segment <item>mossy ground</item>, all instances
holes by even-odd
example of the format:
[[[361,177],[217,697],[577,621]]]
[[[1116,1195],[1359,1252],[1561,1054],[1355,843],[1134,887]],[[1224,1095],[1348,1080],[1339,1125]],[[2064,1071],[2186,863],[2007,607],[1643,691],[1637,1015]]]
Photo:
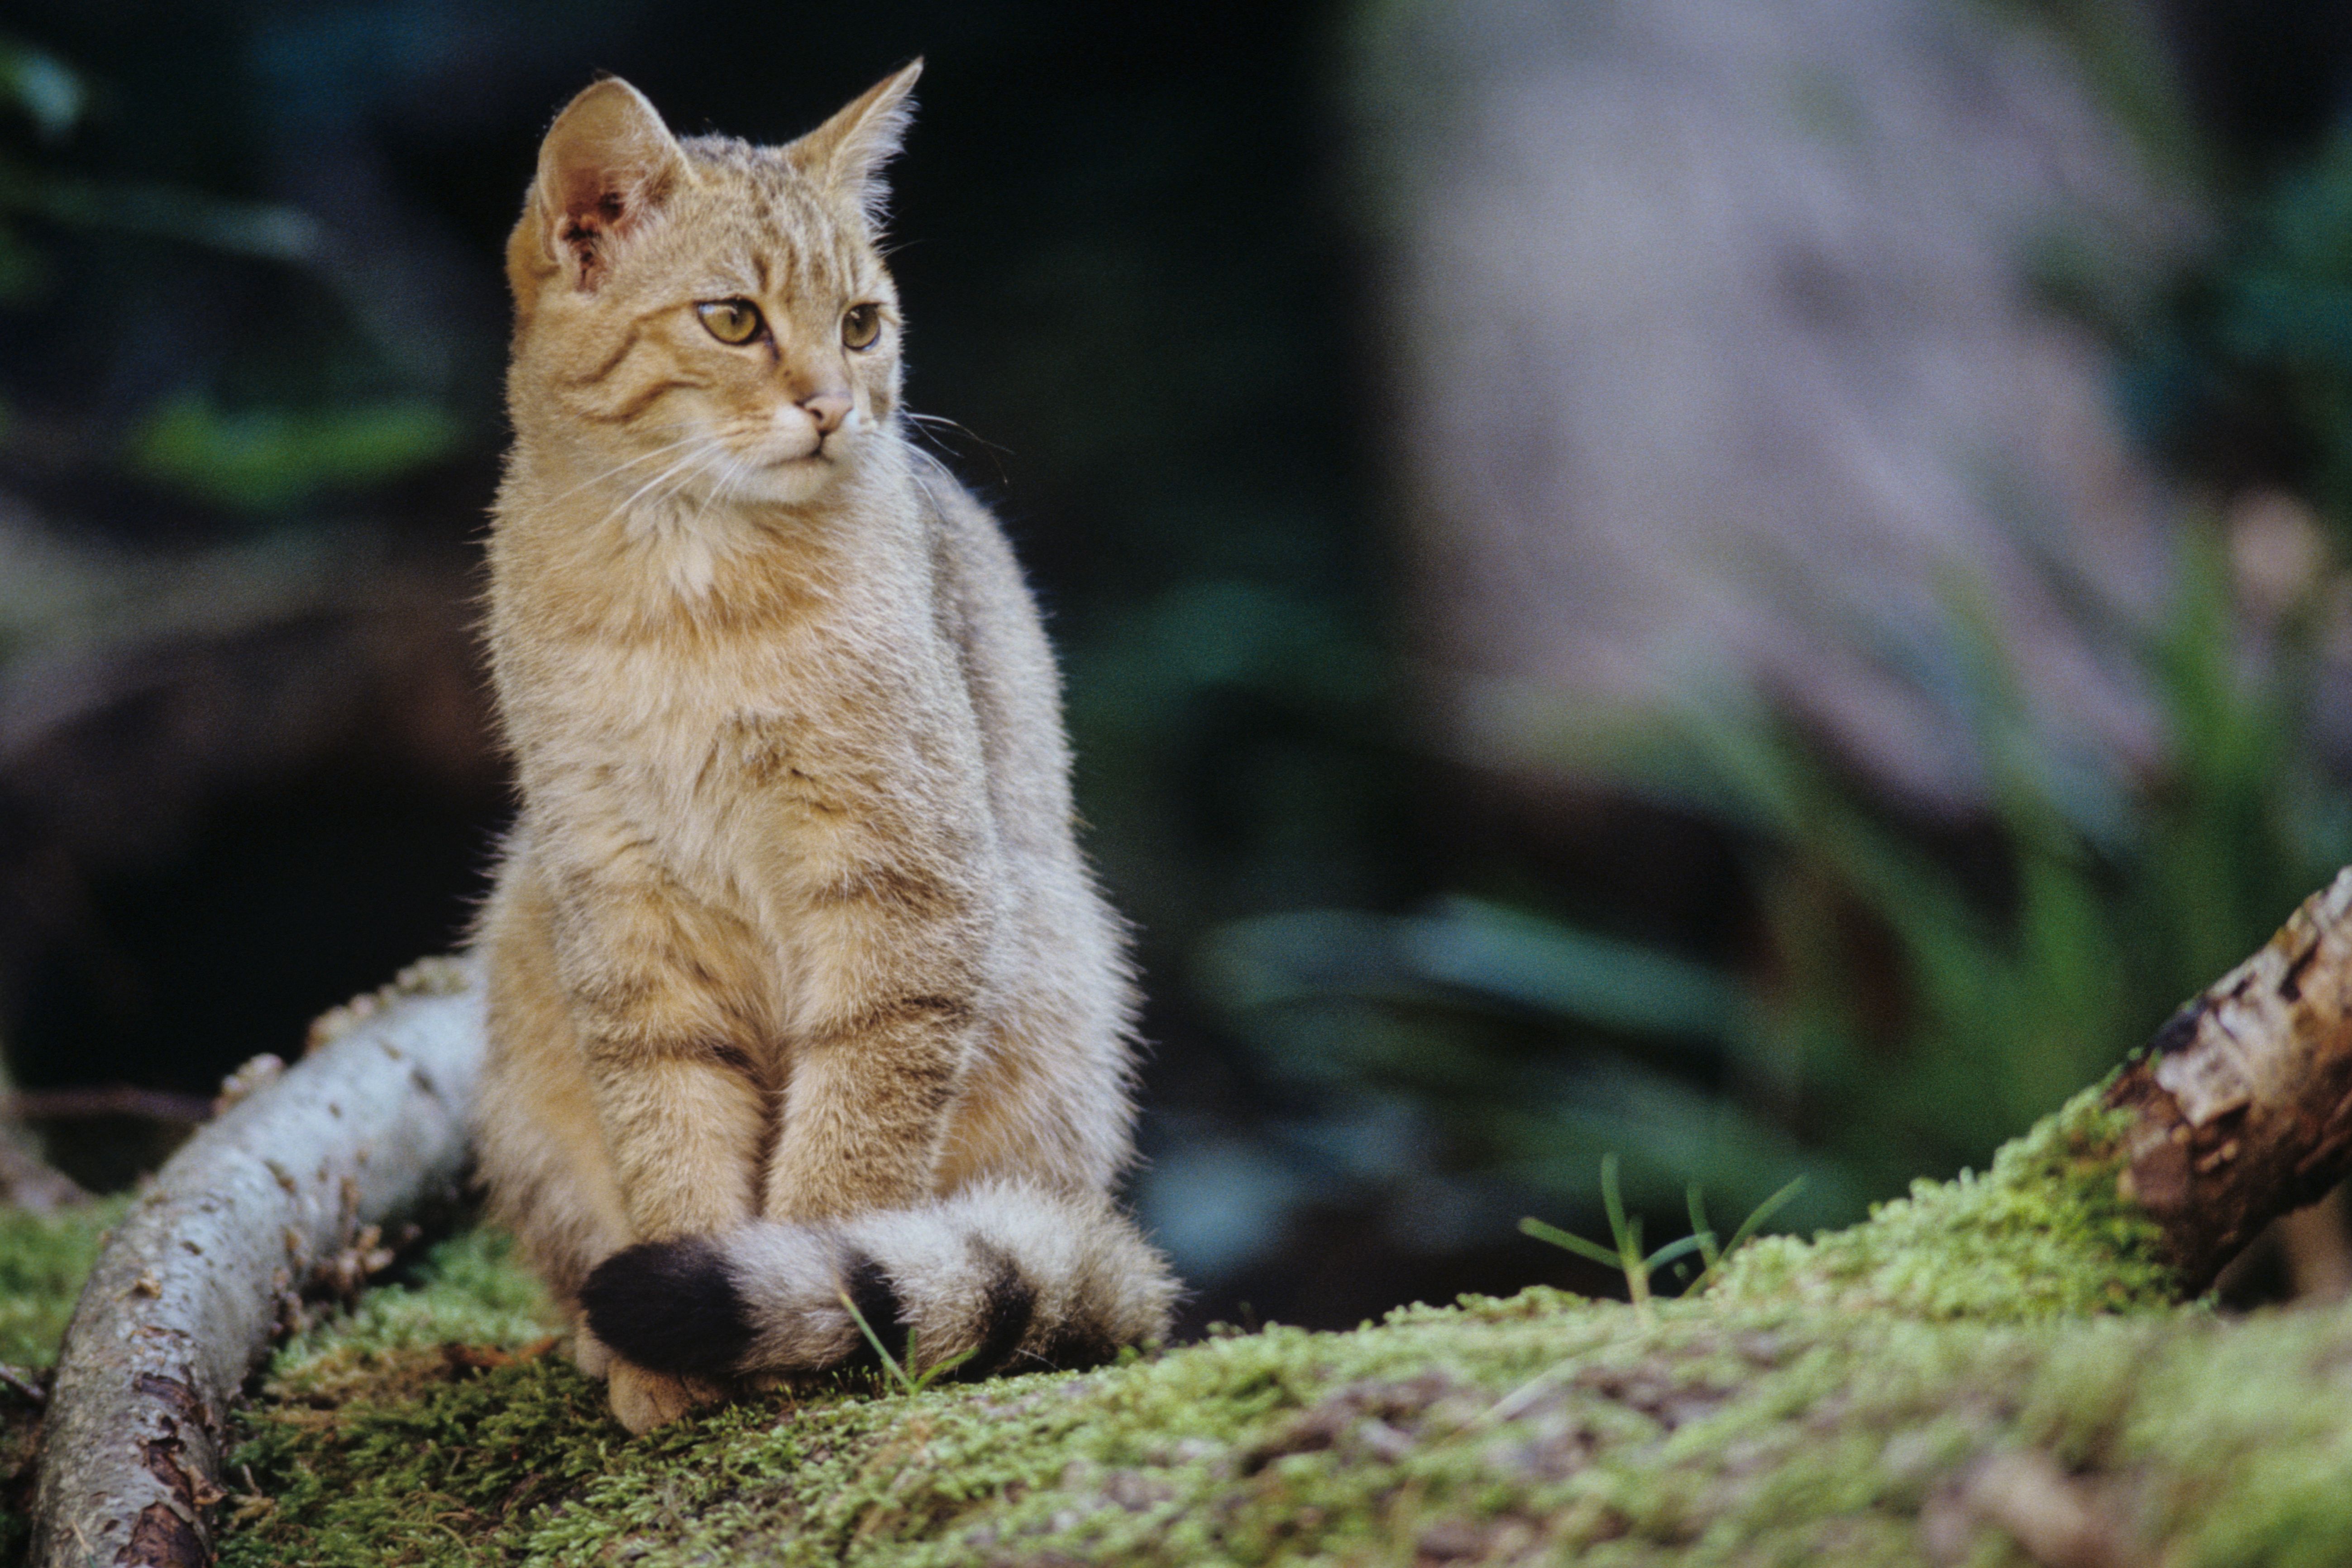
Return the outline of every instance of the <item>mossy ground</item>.
[[[2087,1095],[2003,1152],[1986,1176],[1919,1188],[1849,1232],[1756,1244],[1706,1298],[1636,1309],[1548,1291],[1402,1311],[1348,1335],[1278,1329],[1212,1340],[1081,1374],[1044,1374],[904,1395],[857,1378],[722,1407],[641,1439],[625,1436],[557,1347],[541,1296],[494,1233],[472,1232],[437,1247],[415,1282],[382,1289],[278,1352],[242,1423],[222,1562],[231,1566],[442,1563],[1424,1563],[1574,1559],[1595,1563],[2023,1563],[1983,1479],[2021,1454],[2115,1540],[2178,1564],[2335,1564],[2352,1553],[2352,1312],[2273,1314],[2233,1322],[2170,1302],[2148,1225],[2116,1197],[2115,1121]],[[51,1222],[0,1214],[0,1319],[22,1363],[44,1364],[113,1206]],[[22,1523],[3,1521],[0,1562],[13,1559]]]
[[[742,1402],[634,1440],[607,1420],[599,1391],[570,1369],[492,1237],[445,1247],[424,1289],[376,1291],[349,1318],[286,1349],[246,1420],[255,1496],[223,1556],[240,1568],[282,1563],[1360,1563],[1559,1560],[1611,1563],[1917,1563],[1930,1561],[2025,1562],[1971,1489],[1998,1455],[2030,1453],[2105,1525],[2189,1563],[2352,1562],[2352,1315],[2285,1313],[2230,1323],[2200,1308],[2171,1309],[2149,1227],[2115,1197],[2114,1121],[2087,1096],[2006,1151],[1987,1176],[1919,1189],[1853,1232],[1759,1247],[1707,1298],[1636,1309],[1548,1291],[1401,1311],[1350,1334],[1279,1329],[1215,1339],[1081,1374],[1043,1374],[904,1395],[858,1381]]]
[[[2170,1300],[2173,1286],[2158,1256],[2158,1231],[2145,1213],[2121,1196],[2117,1181],[2125,1163],[2121,1144],[2131,1113],[2107,1110],[2095,1087],[1999,1150],[1990,1171],[1945,1183],[1916,1182],[1909,1196],[1874,1206],[1871,1222],[1806,1241],[1790,1237],[1763,1237],[1741,1252],[1717,1292],[1726,1301],[1791,1300],[1843,1310],[1889,1310],[1927,1319],[1999,1321],[2130,1310]]]
[[[243,1457],[269,1492],[224,1552],[225,1563],[1213,1563],[1577,1560],[1612,1563],[1921,1563],[1922,1521],[1991,1455],[2035,1451],[2097,1489],[2121,1523],[2190,1563],[2352,1562],[2352,1318],[2283,1314],[2231,1325],[2197,1311],[1990,1325],[1780,1307],[1666,1303],[1648,1314],[1537,1289],[1509,1300],[1410,1310],[1350,1335],[1268,1329],[1076,1376],[1045,1374],[909,1397],[848,1391],[735,1405],[637,1440],[608,1423],[599,1393],[556,1355],[368,1351],[384,1383],[362,1389],[345,1358],[328,1375],[334,1409],[305,1404],[309,1371],[289,1366]],[[1995,1528],[1960,1510],[1965,1561],[2024,1563]]]

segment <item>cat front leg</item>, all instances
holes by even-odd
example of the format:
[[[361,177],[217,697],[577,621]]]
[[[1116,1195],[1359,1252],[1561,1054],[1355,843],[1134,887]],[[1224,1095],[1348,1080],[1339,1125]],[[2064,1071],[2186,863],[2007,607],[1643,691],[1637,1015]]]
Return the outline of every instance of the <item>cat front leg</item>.
[[[550,896],[553,952],[613,1167],[637,1241],[713,1233],[740,1223],[757,1212],[759,1167],[771,1107],[773,1058],[763,1039],[764,989],[756,942],[740,920],[690,895],[628,826],[603,812],[580,812],[559,831],[539,827],[539,844],[563,846],[563,857],[545,856],[541,873]]]
[[[710,1045],[707,1037],[644,1028],[642,1003],[629,1010],[635,1026],[615,1027],[614,1009],[596,1010],[605,1032],[592,1037],[588,1051],[602,1126],[637,1240],[646,1241],[719,1234],[741,1224],[755,1212],[759,1150],[764,1139],[768,1095],[730,1047]],[[632,1433],[641,1433],[727,1395],[722,1384],[654,1372],[619,1356],[610,1356],[605,1369],[612,1414]]]
[[[904,878],[851,879],[848,891],[821,907],[803,928],[795,975],[789,1082],[764,1184],[761,1210],[768,1219],[818,1221],[920,1203],[932,1196],[949,1117],[965,1079],[981,1021],[982,957],[989,944],[989,923],[971,900],[944,896],[919,900],[903,897]]]
[[[949,1112],[963,1075],[972,1022],[971,1004],[952,996],[910,994],[881,1000],[862,1015],[798,1041],[785,1114],[765,1181],[762,1211],[769,1218],[814,1221],[912,1205],[931,1194]]]
[[[637,1242],[717,1235],[755,1215],[772,1096],[770,1059],[758,1037],[755,967],[740,959],[748,943],[725,918],[691,901],[625,855],[565,880],[554,903],[558,963],[611,1169]],[[721,1385],[654,1372],[614,1355],[605,1369],[613,1414],[631,1432],[642,1432],[726,1394]]]

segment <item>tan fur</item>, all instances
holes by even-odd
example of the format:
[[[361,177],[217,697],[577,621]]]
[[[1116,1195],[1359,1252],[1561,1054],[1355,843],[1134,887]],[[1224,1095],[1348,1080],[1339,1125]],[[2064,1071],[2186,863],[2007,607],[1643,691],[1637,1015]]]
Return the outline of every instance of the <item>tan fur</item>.
[[[970,1189],[1042,1194],[1124,1268],[1122,1334],[1158,1332],[1173,1286],[1104,1195],[1129,1156],[1131,992],[1118,921],[1094,891],[1073,840],[1056,672],[1028,592],[994,521],[902,432],[898,300],[876,246],[881,165],[896,149],[917,68],[908,68],[789,147],[672,137],[634,89],[609,79],[581,93],[551,128],[508,258],[518,308],[509,392],[515,436],[489,544],[491,666],[524,802],[479,931],[490,973],[490,1047],[478,1141],[496,1209],[567,1303],[597,1263],[633,1242],[926,1213]],[[708,1392],[608,1359],[583,1329],[581,1364],[612,1374],[615,1413],[642,1428]],[[730,347],[704,328],[698,302],[752,300],[770,335]],[[880,337],[862,353],[844,346],[844,310],[864,301],[881,308]],[[930,1311],[920,1280],[898,1281],[915,1321]],[[841,1340],[839,1310],[806,1334]]]

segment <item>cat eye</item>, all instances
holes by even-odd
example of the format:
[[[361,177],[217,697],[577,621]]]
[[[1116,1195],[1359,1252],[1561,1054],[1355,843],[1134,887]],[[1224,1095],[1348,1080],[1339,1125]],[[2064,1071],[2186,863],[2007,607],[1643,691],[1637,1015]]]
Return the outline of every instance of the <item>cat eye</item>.
[[[705,302],[696,306],[698,315],[708,331],[723,344],[739,345],[749,342],[761,331],[763,323],[760,311],[751,302],[739,299]]]
[[[881,326],[880,307],[873,303],[860,303],[850,308],[844,315],[842,324],[842,342],[850,350],[862,350],[871,347],[879,336]]]

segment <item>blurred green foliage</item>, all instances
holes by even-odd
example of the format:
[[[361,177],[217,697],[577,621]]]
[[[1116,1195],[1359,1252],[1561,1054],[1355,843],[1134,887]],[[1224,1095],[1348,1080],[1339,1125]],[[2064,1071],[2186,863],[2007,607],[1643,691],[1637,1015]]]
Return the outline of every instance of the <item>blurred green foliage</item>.
[[[44,1215],[13,1207],[0,1207],[0,1363],[14,1368],[45,1368],[55,1362],[65,1324],[104,1237],[129,1205],[126,1199],[113,1198]]]
[[[2183,521],[2169,605],[2145,624],[2098,607],[2097,595],[2055,584],[2156,709],[2162,734],[2153,757],[2099,763],[2032,714],[1978,594],[1954,584],[1940,650],[1888,664],[1918,671],[1919,691],[1972,746],[1988,806],[1978,821],[1925,820],[1851,773],[1791,717],[1754,694],[1695,692],[1665,716],[1528,711],[1547,740],[1519,746],[1572,775],[1650,801],[1734,845],[1740,875],[1719,896],[1748,915],[1737,952],[1694,956],[1595,931],[1612,891],[1503,880],[1506,900],[1443,898],[1409,915],[1304,909],[1223,923],[1201,946],[1195,982],[1286,1095],[1292,1147],[1349,1180],[1407,1184],[1433,1170],[1473,1194],[1499,1183],[1591,1220],[1603,1206],[1592,1177],[1603,1154],[1622,1151],[1628,1197],[1654,1212],[1672,1206],[1689,1179],[1749,1205],[1797,1173],[1811,1178],[1790,1220],[1801,1226],[1843,1220],[1916,1174],[1969,1166],[2148,1037],[2173,1007],[2233,966],[2352,854],[2352,805],[2317,703],[2324,572],[2285,609],[2237,600],[2223,524]],[[2087,236],[2032,261],[2052,302],[2087,316],[2120,348],[2119,401],[2155,462],[2231,499],[2253,487],[2308,497],[2352,543],[2352,129],[2302,152],[2238,145],[2193,110],[2181,71],[2147,14],[2076,0],[2001,0],[1997,8],[2056,33],[2162,175],[2206,200],[2219,217],[2211,244],[2168,280],[2126,279]]]
[[[431,403],[413,399],[379,405],[299,411],[276,408],[226,413],[202,395],[187,392],[162,403],[132,431],[125,453],[133,470],[197,498],[240,510],[267,512],[310,500],[320,490],[381,481],[437,460],[457,447],[462,429],[451,414]]]
[[[0,105],[26,125],[32,146],[0,150],[0,307],[32,310],[63,302],[70,313],[84,302],[66,283],[39,237],[40,229],[98,230],[128,239],[161,241],[166,251],[190,246],[280,268],[297,268],[318,256],[324,236],[314,218],[288,205],[226,199],[183,184],[87,175],[73,168],[70,143],[89,109],[92,87],[80,72],[53,52],[0,37]],[[412,386],[394,400],[357,404],[313,399],[223,411],[205,391],[166,385],[152,392],[152,406],[128,431],[122,448],[129,471],[233,512],[278,512],[329,490],[381,481],[436,462],[457,447],[463,427],[449,412]],[[363,340],[348,332],[314,337],[305,353],[330,363],[367,358]]]
[[[2124,372],[2124,405],[2148,444],[2187,473],[2225,484],[2270,481],[2310,497],[2346,538],[2352,538],[2352,129],[2338,129],[2312,154],[2231,201],[2219,243],[2152,308],[2117,325],[2129,351]]]
[[[1806,1226],[1841,1220],[1916,1176],[1968,1166],[2143,1043],[2171,1010],[2258,946],[2291,909],[2352,855],[2352,813],[2307,739],[2313,628],[2307,606],[2259,639],[2241,622],[2219,540],[2195,529],[2184,535],[2172,605],[2152,628],[2113,627],[2162,708],[2163,761],[2134,777],[2087,775],[2032,719],[1996,638],[1958,594],[1948,635],[1963,678],[1950,721],[1971,736],[1991,804],[1989,849],[1960,856],[1832,763],[1800,729],[1759,701],[1695,701],[1668,718],[1561,715],[1557,760],[1728,831],[1738,844],[1759,923],[1748,963],[1731,972],[1598,936],[1542,914],[1455,898],[1412,917],[1299,911],[1227,924],[1205,946],[1198,976],[1276,1073],[1335,1121],[1362,1117],[1365,1099],[1385,1097],[1433,1118],[1440,1160],[1460,1175],[1502,1177],[1559,1203],[1591,1206],[1600,1160],[1621,1150],[1633,1202],[1670,1205],[1691,1179],[1751,1205],[1797,1173],[1812,1179],[1790,1217]]]
[[[87,92],[80,78],[51,54],[11,39],[0,38],[0,108],[22,119],[40,142],[53,142],[68,133],[80,118]],[[39,203],[42,184],[16,160],[0,160],[0,305],[28,299],[47,279],[39,255],[6,218]]]

